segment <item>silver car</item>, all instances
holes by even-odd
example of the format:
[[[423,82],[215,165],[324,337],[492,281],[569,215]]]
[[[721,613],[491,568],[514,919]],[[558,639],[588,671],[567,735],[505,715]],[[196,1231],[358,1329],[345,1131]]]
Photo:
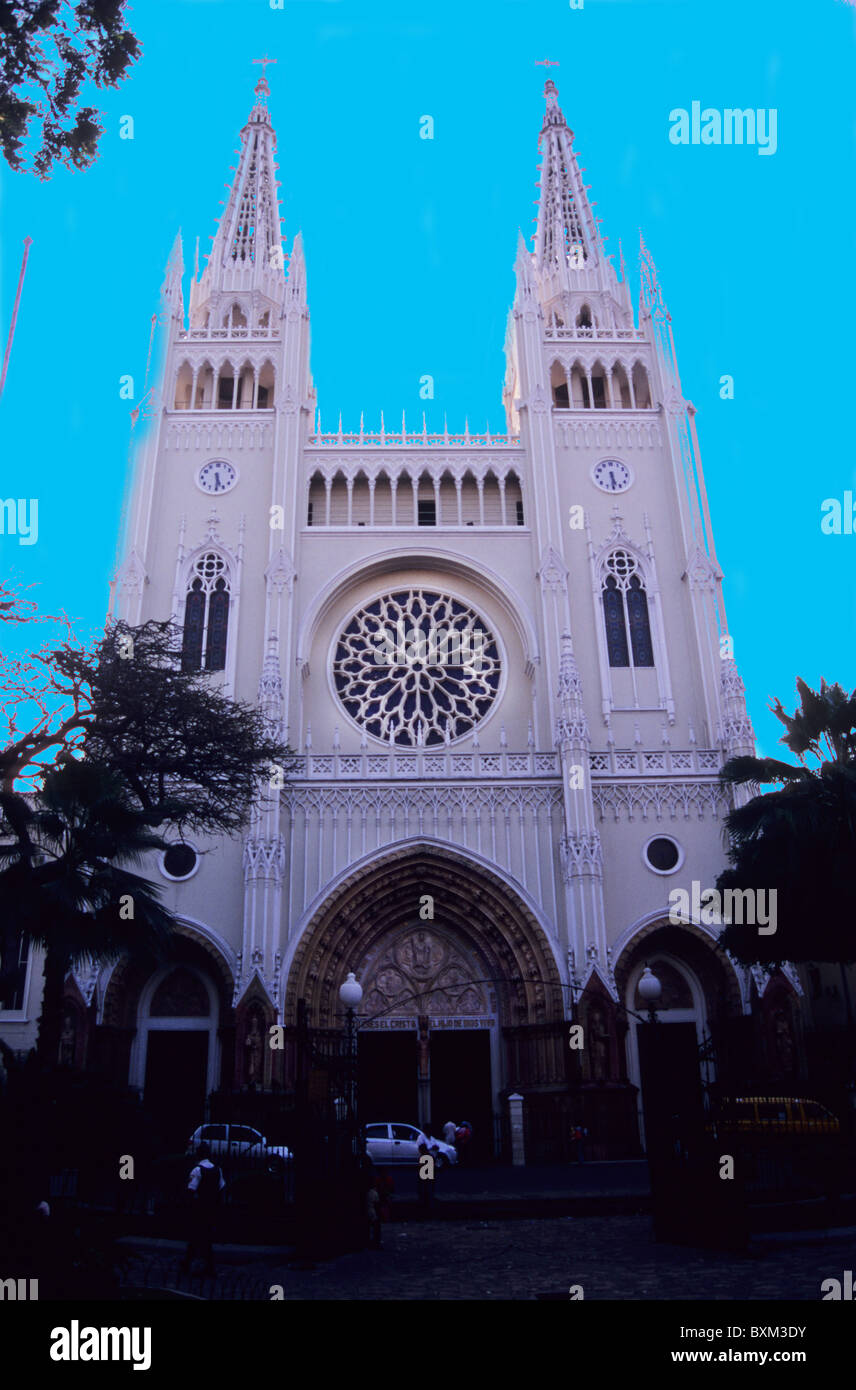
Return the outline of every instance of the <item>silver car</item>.
[[[434,1137],[428,1138],[415,1126],[402,1123],[373,1123],[365,1125],[366,1151],[373,1162],[379,1165],[401,1162],[415,1163],[419,1156],[419,1143],[425,1143],[434,1156],[439,1169],[457,1163],[457,1154],[455,1148]]]
[[[238,1166],[260,1160],[267,1160],[267,1165],[271,1170],[280,1169],[293,1158],[291,1152],[286,1146],[271,1145],[261,1133],[252,1127],[240,1124],[210,1123],[199,1126],[191,1135],[186,1152],[193,1156],[201,1142],[208,1142],[212,1158],[226,1162],[230,1160]]]

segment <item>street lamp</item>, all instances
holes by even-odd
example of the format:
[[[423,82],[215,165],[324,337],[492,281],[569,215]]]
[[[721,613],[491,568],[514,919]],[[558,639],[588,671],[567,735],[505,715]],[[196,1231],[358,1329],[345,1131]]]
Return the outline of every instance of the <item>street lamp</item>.
[[[353,1018],[353,1011],[359,1004],[363,996],[363,991],[352,970],[340,988],[339,995],[341,1001],[348,1011],[349,1019]]]
[[[363,996],[363,991],[353,972],[349,972],[339,991],[339,997],[346,1009],[347,1098],[347,1109],[353,1149],[356,1153],[356,1063],[357,1043],[355,1010]]]
[[[646,964],[637,986],[638,994],[648,1006],[650,1023],[656,1023],[656,1002],[662,995],[662,984],[658,977],[654,975],[649,965]]]

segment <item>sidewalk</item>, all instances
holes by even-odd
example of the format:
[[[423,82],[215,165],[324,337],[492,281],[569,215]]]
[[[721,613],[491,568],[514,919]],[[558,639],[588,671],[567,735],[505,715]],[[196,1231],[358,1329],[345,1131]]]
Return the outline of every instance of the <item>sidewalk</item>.
[[[180,1247],[128,1241],[126,1283],[177,1289],[205,1299],[291,1300],[569,1300],[571,1286],[579,1286],[587,1300],[820,1299],[822,1281],[852,1267],[852,1240],[842,1235],[758,1247],[741,1256],[654,1243],[648,1216],[614,1216],[576,1219],[465,1222],[455,1226],[434,1220],[384,1226],[382,1250],[364,1250],[305,1267],[297,1265],[288,1250],[241,1251],[215,1246],[217,1275],[213,1281],[177,1275]]]
[[[646,1159],[636,1160],[511,1167],[472,1168],[457,1166],[443,1170],[436,1178],[432,1207],[433,1220],[460,1219],[468,1216],[485,1218],[615,1214],[647,1211],[650,1204],[649,1170]],[[415,1166],[391,1166],[388,1170],[395,1184],[394,1207],[397,1219],[407,1219],[420,1205],[420,1183]]]

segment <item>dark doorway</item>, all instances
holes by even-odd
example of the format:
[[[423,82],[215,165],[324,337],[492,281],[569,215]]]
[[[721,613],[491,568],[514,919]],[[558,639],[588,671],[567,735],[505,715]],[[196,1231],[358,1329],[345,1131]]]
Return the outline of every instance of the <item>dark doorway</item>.
[[[702,1097],[698,1057],[698,1045],[695,1024],[689,1023],[657,1023],[640,1025],[637,1030],[641,1083],[647,1150],[654,1144],[669,1147],[678,1136],[686,1138],[703,1125]]]
[[[207,1086],[208,1032],[200,1030],[170,1030],[151,1030],[148,1035],[144,1100],[146,1108],[159,1124],[165,1139],[183,1147],[196,1127],[202,1122]]]
[[[358,1071],[359,1119],[361,1124],[376,1122],[394,1122],[417,1124],[417,1058],[415,1029],[385,1032],[359,1032],[358,1037]]]
[[[465,1029],[430,1032],[431,1085],[431,1123],[435,1135],[441,1137],[443,1125],[450,1119],[458,1124],[465,1120],[473,1126],[473,1139],[465,1161],[486,1162],[493,1158],[493,1130],[490,1057],[490,1034],[488,1030]]]

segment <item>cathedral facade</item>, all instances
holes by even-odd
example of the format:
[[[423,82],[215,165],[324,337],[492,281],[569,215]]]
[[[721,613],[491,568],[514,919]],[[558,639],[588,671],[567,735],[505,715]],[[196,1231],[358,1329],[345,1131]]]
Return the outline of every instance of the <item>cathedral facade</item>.
[[[671,890],[712,887],[725,865],[723,823],[730,804],[717,779],[725,759],[755,750],[726,620],[692,407],[682,391],[668,314],[649,252],[640,246],[641,294],[635,307],[624,268],[608,259],[553,81],[547,81],[540,144],[540,201],[533,247],[517,242],[516,289],[506,334],[505,434],[487,435],[375,430],[321,432],[310,367],[310,296],[301,237],[283,250],[268,85],[262,77],[241,140],[240,158],[210,256],[184,304],[181,241],[176,242],[164,286],[166,346],[161,379],[137,464],[123,561],[115,581],[111,613],[133,624],[171,616],[182,629],[184,661],[238,700],[258,703],[296,751],[293,766],[275,770],[243,839],[177,843],[151,870],[180,919],[181,959],[145,978],[129,963],[69,982],[66,1045],[91,1048],[136,1088],[187,1087],[189,1130],[204,1091],[290,1085],[284,1055],[266,1045],[273,1024],[295,1027],[300,1000],[314,1029],[341,1027],[340,985],[352,971],[364,990],[358,1012],[363,1118],[440,1124],[466,1116],[500,1147],[509,1094],[522,1094],[529,1152],[558,1157],[573,1124],[587,1125],[596,1157],[638,1153],[643,1132],[645,1002],[637,987],[647,965],[662,983],[658,1017],[675,1032],[676,1077],[707,1068],[703,1039],[757,1007],[763,986],[716,948],[717,927],[669,920]],[[790,1022],[797,983],[780,974],[766,993],[772,1031]]]

